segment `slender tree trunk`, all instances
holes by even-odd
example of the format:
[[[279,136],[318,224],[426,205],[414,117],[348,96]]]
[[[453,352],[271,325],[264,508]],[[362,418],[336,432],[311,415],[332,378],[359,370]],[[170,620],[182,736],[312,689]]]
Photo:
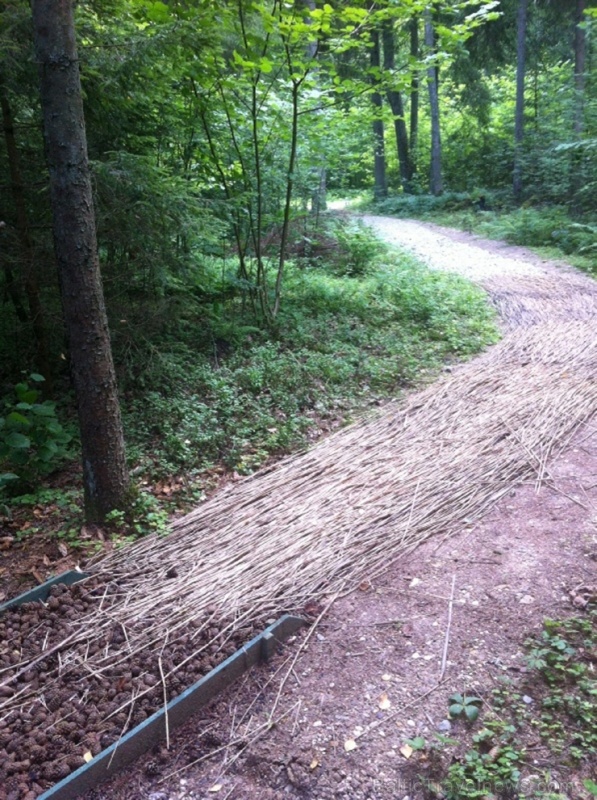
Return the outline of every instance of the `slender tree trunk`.
[[[379,200],[387,197],[387,189],[384,132],[384,124],[381,116],[383,101],[379,91],[373,91],[371,96],[375,114],[373,122],[374,162],[374,200]],[[372,46],[370,58],[371,67],[378,71],[381,65],[380,52],[380,39],[378,30],[371,31]],[[379,83],[379,78],[375,73],[371,78],[374,85]]]
[[[419,115],[419,76],[418,71],[414,70],[411,80],[410,101],[410,156],[412,172],[412,178],[416,172],[416,164],[418,141]],[[419,21],[417,15],[410,21],[410,54],[414,63],[419,60]]]
[[[408,135],[404,112],[404,106],[401,92],[391,89],[387,89],[387,98],[393,114],[400,174],[402,187],[405,192],[409,191],[409,187],[412,176],[412,167],[410,159]],[[383,52],[384,70],[393,73],[395,66],[395,38],[391,20],[385,22],[382,30]]]
[[[584,19],[584,14],[586,7],[586,0],[577,0],[576,13],[576,20],[574,49],[575,53],[575,87],[576,93],[574,119],[574,131],[578,138],[582,136],[584,129],[584,107],[586,76],[586,31],[581,25]]]
[[[11,182],[11,189],[16,215],[16,222],[22,260],[25,291],[29,308],[29,314],[37,347],[37,368],[46,379],[45,390],[48,395],[52,395],[52,378],[43,311],[36,272],[34,252],[30,236],[19,154],[14,129],[14,123],[8,98],[0,84],[0,102]],[[9,271],[6,275],[13,287],[12,276]]]
[[[285,198],[282,229],[280,239],[280,249],[278,269],[276,279],[274,304],[272,316],[276,317],[279,311],[281,299],[282,283],[286,258],[286,251],[288,239],[294,179],[294,174],[298,142],[298,130],[299,120],[298,115],[299,93],[301,82],[293,82],[292,95],[292,114],[291,137]],[[290,63],[290,52],[287,48],[288,59]]]
[[[433,195],[440,195],[443,190],[441,158],[442,157],[438,84],[438,69],[433,65],[427,72],[427,76],[430,106],[431,124],[431,155],[430,178],[430,190]],[[425,11],[425,43],[429,53],[433,52],[435,48],[435,38],[431,11]]]
[[[109,511],[126,507],[128,483],[122,425],[99,267],[78,60],[75,37],[72,0],[32,0],[34,43],[40,74],[40,94],[50,181],[54,242],[59,274],[64,317],[68,339],[73,381],[77,399],[82,449],[86,516],[89,521],[102,521]]]
[[[574,75],[575,97],[573,126],[575,137],[578,141],[582,138],[585,128],[585,97],[586,75],[586,31],[581,25],[585,17],[586,0],[577,0],[576,9],[574,51]],[[582,151],[573,152],[571,158],[571,171],[570,192],[572,199],[572,210],[579,215],[583,209],[579,192],[583,184],[583,158]]]
[[[513,192],[516,200],[520,201],[523,189],[523,167],[522,163],[523,155],[524,123],[524,117],[525,101],[524,97],[526,65],[526,37],[528,0],[519,0],[517,16],[517,57],[515,121],[514,144]]]

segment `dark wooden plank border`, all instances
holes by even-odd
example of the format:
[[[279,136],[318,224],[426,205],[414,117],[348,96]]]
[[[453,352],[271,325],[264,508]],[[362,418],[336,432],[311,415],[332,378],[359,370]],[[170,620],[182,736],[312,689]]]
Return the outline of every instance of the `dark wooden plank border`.
[[[40,600],[44,601],[48,598],[51,587],[57,584],[61,584],[72,585],[81,581],[88,577],[88,574],[79,570],[71,570],[51,578],[42,584],[0,605],[0,614],[11,608],[16,607],[28,602],[32,602]]]

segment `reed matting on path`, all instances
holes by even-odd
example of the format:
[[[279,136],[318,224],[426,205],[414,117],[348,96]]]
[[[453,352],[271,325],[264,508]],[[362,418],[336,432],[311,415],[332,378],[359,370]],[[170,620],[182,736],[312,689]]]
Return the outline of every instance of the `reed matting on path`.
[[[127,631],[120,659],[125,661],[133,652],[174,640],[190,621],[209,609],[209,616],[232,620],[231,625],[299,609],[310,601],[352,587],[383,572],[392,562],[430,536],[447,537],[473,522],[517,482],[549,480],[549,459],[564,446],[579,426],[594,415],[597,404],[597,284],[577,273],[517,260],[515,267],[503,253],[501,266],[488,252],[470,245],[460,252],[455,243],[435,232],[432,266],[465,270],[469,277],[477,275],[498,310],[505,332],[500,343],[422,391],[384,407],[376,417],[340,431],[311,449],[226,488],[174,524],[167,538],[150,537],[101,559],[91,568],[96,576],[119,589],[106,608],[76,623],[75,637],[64,645],[63,661],[68,660],[68,648],[99,637],[117,622]],[[89,669],[102,670],[107,665],[101,654],[89,657]],[[401,221],[379,221],[383,234],[390,226],[399,240]]]

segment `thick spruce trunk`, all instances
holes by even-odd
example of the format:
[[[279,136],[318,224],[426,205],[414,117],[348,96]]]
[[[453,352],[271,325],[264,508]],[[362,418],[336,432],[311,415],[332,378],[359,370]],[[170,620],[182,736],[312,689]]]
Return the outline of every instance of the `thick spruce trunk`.
[[[126,507],[128,483],[121,418],[99,267],[78,60],[75,38],[72,0],[32,0],[35,51],[40,73],[41,97],[47,160],[49,169],[55,252],[58,266],[65,323],[68,338],[72,375],[77,400],[82,448],[86,516],[89,521],[101,521],[109,511]]]

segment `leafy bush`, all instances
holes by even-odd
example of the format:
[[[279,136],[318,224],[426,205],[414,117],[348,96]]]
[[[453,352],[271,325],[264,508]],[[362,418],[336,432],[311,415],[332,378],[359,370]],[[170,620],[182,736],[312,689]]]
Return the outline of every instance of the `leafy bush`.
[[[47,400],[40,403],[40,391],[31,387],[30,383],[22,382],[13,387],[16,397],[4,398],[4,415],[0,417],[0,496],[9,486],[20,487],[33,485],[40,477],[48,474],[55,469],[58,463],[68,455],[66,446],[71,438],[62,427],[57,418],[55,408],[56,404]],[[42,376],[34,373],[30,377],[31,383],[40,383],[44,380]]]

